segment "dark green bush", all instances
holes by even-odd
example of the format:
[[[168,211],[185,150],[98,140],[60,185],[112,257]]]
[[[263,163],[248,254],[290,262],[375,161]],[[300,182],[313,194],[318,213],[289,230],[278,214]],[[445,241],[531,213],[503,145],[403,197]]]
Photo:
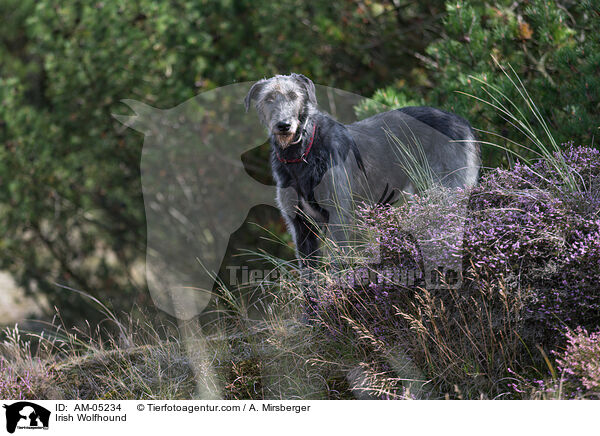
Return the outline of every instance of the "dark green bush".
[[[432,0],[424,3],[400,5],[393,1],[332,3],[323,1],[307,3],[293,0],[271,3],[184,0],[117,2],[108,1],[6,0],[0,5],[3,21],[0,33],[0,174],[3,188],[0,192],[0,269],[8,269],[28,291],[46,293],[66,318],[79,319],[96,313],[82,310],[82,298],[56,286],[56,282],[94,294],[117,309],[129,309],[136,295],[140,304],[147,302],[142,275],[133,273],[145,258],[145,222],[139,175],[142,136],[116,122],[110,114],[127,112],[120,99],[134,99],[163,108],[176,106],[199,92],[219,86],[291,71],[305,73],[317,82],[367,94],[399,77],[417,82],[412,52],[422,51],[433,37],[444,1]]]
[[[423,99],[427,104],[454,111],[468,119],[476,128],[505,136],[527,146],[533,145],[497,109],[463,94],[467,93],[495,104],[478,80],[495,87],[506,96],[504,103],[514,114],[517,110],[506,101],[513,101],[524,113],[528,121],[533,122],[534,118],[517,89],[500,68],[512,66],[548,124],[557,142],[594,143],[594,136],[599,134],[600,84],[600,36],[597,31],[600,26],[600,6],[594,1],[497,0],[491,3],[460,1],[447,3],[447,14],[444,19],[444,34],[426,48],[426,56],[420,57],[428,70],[429,90]],[[484,165],[495,166],[506,161],[507,154],[498,148],[486,147],[484,151]],[[512,149],[523,155],[529,154],[520,147],[493,136],[482,135],[484,139]],[[398,94],[410,99],[416,98],[411,86],[396,87]]]

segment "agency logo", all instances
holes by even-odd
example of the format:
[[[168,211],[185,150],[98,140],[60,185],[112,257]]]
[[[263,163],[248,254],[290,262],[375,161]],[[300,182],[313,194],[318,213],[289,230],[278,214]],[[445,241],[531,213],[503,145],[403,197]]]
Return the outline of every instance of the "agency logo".
[[[6,428],[9,433],[14,433],[16,429],[48,429],[50,416],[51,412],[43,407],[31,402],[23,401],[3,406],[6,410]]]

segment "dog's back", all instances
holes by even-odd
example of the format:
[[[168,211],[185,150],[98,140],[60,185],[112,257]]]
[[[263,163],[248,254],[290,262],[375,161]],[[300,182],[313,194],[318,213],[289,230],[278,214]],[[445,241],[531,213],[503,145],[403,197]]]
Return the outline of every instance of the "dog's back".
[[[480,166],[479,147],[474,131],[466,120],[454,114],[430,107],[408,107],[378,114],[347,126],[357,145],[366,170],[368,192],[358,186],[353,188],[372,200],[385,185],[410,193],[418,192],[420,187],[415,177],[428,175],[434,182],[450,188],[471,186],[476,183]]]

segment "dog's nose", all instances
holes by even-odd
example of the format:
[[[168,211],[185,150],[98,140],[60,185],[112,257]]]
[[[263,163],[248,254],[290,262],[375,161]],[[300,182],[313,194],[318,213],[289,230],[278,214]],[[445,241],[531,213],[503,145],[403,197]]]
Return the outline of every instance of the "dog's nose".
[[[278,122],[276,126],[279,131],[282,132],[287,132],[290,130],[291,124],[286,122]]]

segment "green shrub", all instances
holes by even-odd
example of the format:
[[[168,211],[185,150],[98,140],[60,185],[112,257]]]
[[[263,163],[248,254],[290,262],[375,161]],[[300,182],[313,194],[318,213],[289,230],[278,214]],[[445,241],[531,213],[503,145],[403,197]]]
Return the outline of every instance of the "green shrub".
[[[315,82],[368,93],[400,76],[411,77],[412,50],[422,50],[435,34],[435,18],[444,6],[441,0],[401,7],[390,1],[365,4],[285,1],[276,4],[241,1],[171,1],[103,2],[6,0],[0,6],[4,19],[0,34],[0,175],[4,189],[0,193],[0,269],[8,269],[28,291],[49,294],[51,304],[61,307],[65,319],[95,318],[96,311],[82,311],[83,300],[57,283],[95,294],[116,310],[130,310],[135,294],[139,305],[148,302],[140,267],[144,259],[146,230],[139,171],[142,138],[113,119],[111,114],[126,111],[120,100],[130,98],[163,108],[176,106],[201,91],[228,84],[291,71],[308,74]],[[412,30],[398,35],[398,26],[412,26]],[[410,24],[417,18],[428,27]]]
[[[558,142],[593,143],[599,128],[598,114],[600,97],[600,36],[597,31],[600,26],[600,10],[597,2],[590,0],[578,2],[559,2],[539,0],[497,0],[492,3],[459,1],[447,3],[447,14],[444,19],[444,35],[427,47],[423,61],[429,72],[428,78],[432,84],[424,99],[428,104],[454,111],[468,119],[476,128],[505,136],[529,147],[532,143],[515,128],[498,110],[464,94],[494,102],[479,81],[492,85],[523,110],[529,120],[534,119],[517,90],[499,66],[511,65],[536,103]],[[505,152],[495,148],[484,148],[484,165],[495,166],[507,160]],[[527,155],[521,147],[494,137],[486,139]],[[499,65],[494,62],[492,56],[496,58]]]

